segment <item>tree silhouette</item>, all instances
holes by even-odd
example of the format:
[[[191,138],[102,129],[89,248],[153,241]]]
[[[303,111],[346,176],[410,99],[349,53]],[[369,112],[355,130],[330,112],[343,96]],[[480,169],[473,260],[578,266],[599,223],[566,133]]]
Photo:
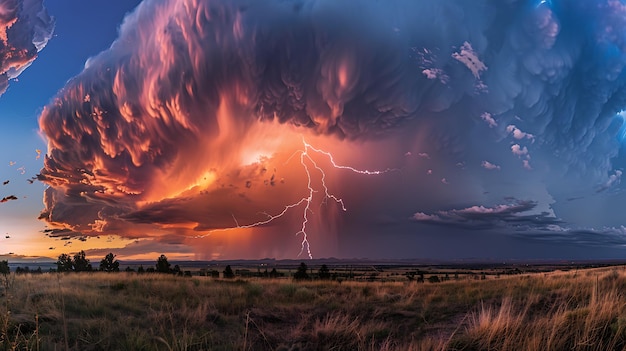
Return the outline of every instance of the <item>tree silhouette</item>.
[[[166,256],[162,254],[157,260],[156,267],[156,271],[160,273],[170,273],[171,271],[170,267],[171,265],[168,261],[168,260]]]
[[[99,267],[101,271],[110,272],[119,272],[119,261],[115,259],[116,256],[112,253],[110,253],[105,256],[105,258],[101,260],[100,265]]]
[[[277,268],[273,268],[271,272],[269,274],[270,277],[272,278],[276,278],[280,275],[279,274],[276,269]]]
[[[438,283],[440,282],[440,278],[436,275],[433,275],[429,277],[428,280],[431,283]]]
[[[77,272],[92,271],[92,267],[90,263],[89,259],[86,258],[85,253],[82,249],[81,251],[75,254],[73,263],[74,269]]]
[[[226,269],[223,271],[224,278],[234,278],[234,274],[230,265],[228,265],[224,268]]]
[[[302,261],[296,272],[294,275],[294,279],[299,280],[306,280],[310,279],[310,278],[307,272],[307,265],[303,262]]]
[[[9,274],[10,272],[10,268],[7,260],[2,260],[4,261],[0,261],[0,274],[5,275]]]
[[[58,255],[58,259],[56,263],[57,267],[57,272],[68,272],[73,271],[73,266],[72,257],[69,255],[64,253],[59,256]]]
[[[331,275],[329,269],[326,264],[323,264],[320,268],[318,272],[319,279],[326,280],[330,279]]]

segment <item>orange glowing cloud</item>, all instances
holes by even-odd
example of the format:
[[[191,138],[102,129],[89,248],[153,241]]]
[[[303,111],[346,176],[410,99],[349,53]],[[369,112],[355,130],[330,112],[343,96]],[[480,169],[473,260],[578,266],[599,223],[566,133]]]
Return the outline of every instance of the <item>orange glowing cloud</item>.
[[[404,65],[400,60],[387,60],[386,50],[372,50],[371,46],[387,47],[389,38],[372,37],[367,41],[355,41],[343,35],[331,35],[333,25],[320,13],[311,13],[313,23],[300,22],[300,14],[289,5],[278,1],[265,4],[246,1],[221,1],[187,0],[179,1],[144,1],[122,24],[119,38],[108,50],[89,60],[84,71],[70,82],[44,110],[38,122],[49,143],[40,179],[51,186],[44,193],[44,209],[39,217],[55,226],[88,236],[115,234],[131,238],[146,236],[209,243],[233,233],[254,223],[290,228],[295,235],[304,217],[309,226],[332,232],[333,222],[343,206],[328,191],[310,190],[338,184],[337,171],[323,171],[317,161],[331,167],[327,154],[307,148],[306,140],[326,151],[357,155],[359,150],[345,151],[346,142],[389,130],[413,113],[410,91],[397,67]],[[284,212],[291,205],[299,209],[269,224],[264,221]],[[288,32],[275,20],[276,15],[297,26]],[[364,30],[363,23],[345,23],[353,33]],[[388,74],[372,81],[371,73],[383,68]],[[306,217],[317,210],[326,214],[323,220]],[[305,230],[293,239],[305,248]],[[319,42],[323,32],[327,40]]]

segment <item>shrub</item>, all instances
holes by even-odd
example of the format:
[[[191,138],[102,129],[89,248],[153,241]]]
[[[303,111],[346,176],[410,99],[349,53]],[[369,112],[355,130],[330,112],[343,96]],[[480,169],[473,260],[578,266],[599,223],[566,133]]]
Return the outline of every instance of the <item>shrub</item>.
[[[325,264],[323,264],[320,268],[318,272],[318,274],[319,278],[323,280],[327,280],[331,278],[331,275],[328,266]]]
[[[294,279],[297,280],[306,280],[310,279],[310,278],[307,272],[307,265],[303,262],[302,261],[296,272],[294,275]]]

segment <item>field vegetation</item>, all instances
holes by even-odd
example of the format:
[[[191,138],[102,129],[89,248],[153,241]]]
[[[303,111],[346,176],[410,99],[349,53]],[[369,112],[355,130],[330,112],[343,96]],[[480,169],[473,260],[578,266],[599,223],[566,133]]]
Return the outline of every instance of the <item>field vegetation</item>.
[[[626,272],[622,266],[574,271],[495,276],[484,279],[436,279],[371,282],[364,281],[279,278],[233,278],[128,272],[34,273],[0,275],[0,350],[343,350],[618,350],[626,348]],[[322,273],[332,275],[333,267]]]

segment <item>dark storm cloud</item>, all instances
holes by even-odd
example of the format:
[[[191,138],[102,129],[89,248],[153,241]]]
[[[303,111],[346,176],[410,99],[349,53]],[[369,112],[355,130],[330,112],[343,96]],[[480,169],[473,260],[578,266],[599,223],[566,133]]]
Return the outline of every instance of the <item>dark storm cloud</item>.
[[[54,238],[60,238],[64,239],[72,237],[82,236],[83,235],[79,232],[75,232],[69,229],[44,229],[43,232],[45,235]]]
[[[521,233],[513,233],[513,235],[526,239],[540,240],[561,243],[567,243],[595,247],[610,247],[617,248],[626,246],[626,227],[621,227],[616,228],[610,227],[596,229],[590,228],[570,229],[559,227],[553,227],[548,230],[537,231],[529,231]]]
[[[532,201],[518,201],[514,203],[498,205],[490,207],[480,206],[476,206],[460,209],[444,210],[429,214],[421,212],[415,213],[411,218],[413,221],[445,226],[451,226],[475,230],[480,230],[502,228],[515,230],[544,229],[563,223],[559,219],[552,216],[548,212],[543,212],[536,214],[522,214],[533,210],[537,207],[537,203]]]
[[[513,203],[489,207],[479,206],[428,213],[418,212],[411,217],[411,221],[440,226],[482,231],[491,230],[502,234],[527,240],[536,240],[602,247],[617,247],[626,245],[626,227],[583,228],[573,227],[569,224],[547,212],[535,213],[537,203],[532,201],[518,201]]]
[[[626,44],[621,34],[626,28],[626,6],[616,0],[549,1],[348,1],[146,0],[123,22],[118,40],[106,51],[88,61],[85,70],[69,82],[41,115],[39,126],[48,139],[48,151],[40,178],[52,187],[46,190],[42,219],[80,231],[114,226],[123,235],[123,223],[154,223],[164,226],[187,225],[199,230],[232,226],[232,208],[249,207],[246,219],[260,211],[269,196],[260,197],[239,190],[180,195],[206,171],[224,167],[238,187],[261,180],[261,172],[251,177],[240,176],[232,154],[253,137],[246,133],[260,125],[290,125],[308,133],[354,141],[398,138],[397,150],[378,150],[362,157],[386,158],[393,153],[419,156],[419,161],[433,166],[422,171],[418,182],[431,175],[439,180],[423,198],[438,197],[438,188],[450,208],[458,208],[460,190],[474,191],[479,173],[489,170],[494,180],[525,179],[528,188],[549,187],[569,177],[589,186],[616,185],[619,180],[612,161],[620,149],[616,136],[623,121],[614,116],[626,106]],[[461,210],[432,212],[414,220],[472,228],[544,228],[561,223],[544,208],[550,204],[523,201],[499,207],[478,206]],[[428,130],[427,142],[414,149],[397,151],[423,130]],[[404,204],[403,213],[417,212],[425,202]],[[376,198],[377,207],[399,206],[392,199]],[[183,177],[190,177],[173,189],[158,191]],[[520,171],[540,174],[526,180]],[[538,215],[522,214],[533,209]]]
[[[8,89],[9,80],[16,78],[36,59],[38,52],[44,48],[51,37],[54,27],[54,21],[43,6],[43,0],[0,0],[0,96]]]

